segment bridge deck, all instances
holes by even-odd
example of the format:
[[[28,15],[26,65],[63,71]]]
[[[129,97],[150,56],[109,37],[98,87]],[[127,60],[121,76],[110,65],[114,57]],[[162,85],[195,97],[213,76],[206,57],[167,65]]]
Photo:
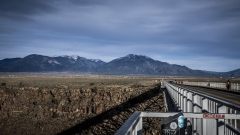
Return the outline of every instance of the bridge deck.
[[[235,104],[240,106],[240,92],[232,91],[225,90],[212,88],[202,87],[194,86],[182,85],[178,85],[180,86],[187,89],[191,89],[192,91],[196,91],[196,92],[208,95],[225,101]]]

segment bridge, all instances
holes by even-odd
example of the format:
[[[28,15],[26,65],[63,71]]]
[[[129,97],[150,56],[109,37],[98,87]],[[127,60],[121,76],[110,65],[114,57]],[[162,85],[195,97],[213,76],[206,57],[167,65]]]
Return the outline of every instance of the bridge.
[[[180,113],[184,116],[185,120],[182,134],[193,135],[240,135],[240,84],[232,84],[231,90],[227,91],[224,83],[206,82],[180,82],[179,84],[172,82],[161,82],[161,89],[164,93],[164,100],[165,112],[136,112],[131,115],[127,120],[118,130],[114,135],[141,135],[143,126],[142,119],[145,118],[165,118],[172,117]],[[176,133],[171,131],[171,129],[158,129],[164,134],[170,135]]]

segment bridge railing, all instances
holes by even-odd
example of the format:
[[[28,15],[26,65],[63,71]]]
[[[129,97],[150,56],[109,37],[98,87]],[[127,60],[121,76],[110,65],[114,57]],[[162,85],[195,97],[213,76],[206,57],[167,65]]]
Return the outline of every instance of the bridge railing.
[[[142,135],[142,119],[146,117],[150,117],[159,118],[161,117],[164,118],[178,114],[178,112],[141,112],[137,111],[131,115],[128,119],[119,129],[115,134],[116,135]],[[206,118],[206,114],[204,113],[183,113],[184,117],[188,119],[191,119],[203,121],[216,121],[216,118],[212,117]],[[222,124],[226,124],[226,120],[231,119],[236,119],[240,120],[240,116],[239,115],[231,114],[211,114],[212,116],[216,116],[220,115],[222,118],[224,115],[224,118],[220,119],[223,121]],[[205,125],[203,126],[203,130],[206,133],[202,132],[202,135],[216,135],[208,132],[213,130],[213,126],[209,126]],[[231,132],[232,134],[236,134],[238,135],[240,132]],[[195,125],[198,126],[200,125]],[[219,118],[218,120],[220,120]],[[162,128],[161,130],[163,130]],[[226,133],[225,135],[227,135]]]
[[[210,87],[214,88],[227,89],[226,87],[226,83],[212,82],[190,82],[184,81],[183,84],[197,86],[201,86]],[[231,88],[229,89],[236,91],[240,91],[240,84],[236,83],[232,83],[231,86]]]
[[[240,106],[221,100],[216,98],[193,91],[171,83],[164,82],[162,86],[167,88],[164,93],[169,95],[168,97],[164,96],[165,100],[170,97],[175,106],[175,112],[136,112],[129,117],[128,119],[120,128],[114,135],[141,135],[143,130],[142,128],[143,126],[143,118],[148,117],[163,117],[163,118],[175,115],[180,111],[182,112],[185,118],[187,118],[187,127],[190,127],[191,131],[191,134],[210,135],[240,135]]]
[[[240,115],[240,106],[221,100],[210,96],[187,89],[175,84],[165,82],[164,84],[167,90],[165,93],[169,94],[172,101],[175,105],[176,111],[188,112],[193,113],[207,113],[206,118],[211,117],[216,117],[213,113],[224,114],[231,114],[239,118],[237,119],[230,119],[226,120],[222,118],[220,119],[198,119],[190,118],[188,119],[189,123],[191,123],[193,131],[192,134],[212,135],[217,134],[221,135],[234,134],[240,134],[240,119],[239,121]],[[205,130],[209,127],[213,128],[211,129],[213,130]],[[203,85],[203,82],[198,84]]]

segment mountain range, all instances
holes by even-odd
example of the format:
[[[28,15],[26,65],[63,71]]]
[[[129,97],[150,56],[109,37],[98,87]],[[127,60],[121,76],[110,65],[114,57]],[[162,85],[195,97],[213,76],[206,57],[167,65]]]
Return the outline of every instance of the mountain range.
[[[0,72],[66,72],[64,71],[73,72],[89,73],[98,74],[103,74],[124,75],[128,74],[139,75],[151,75],[174,76],[203,76],[208,77],[206,76],[213,77],[240,77],[240,69],[232,71],[226,72],[215,72],[198,70],[194,70],[187,67],[174,64],[170,64],[168,63],[155,60],[146,56],[130,54],[126,56],[115,59],[109,62],[108,63],[98,59],[89,59],[75,55],[71,56],[63,55],[65,56],[56,56],[52,57],[34,54],[32,54],[22,58],[9,58],[0,60]]]

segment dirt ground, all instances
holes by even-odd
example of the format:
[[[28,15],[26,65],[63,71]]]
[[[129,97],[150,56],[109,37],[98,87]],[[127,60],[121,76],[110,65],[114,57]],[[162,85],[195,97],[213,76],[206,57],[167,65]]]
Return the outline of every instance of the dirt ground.
[[[96,116],[116,106],[126,102],[128,100],[154,88],[162,81],[189,81],[212,82],[226,82],[229,78],[207,78],[185,77],[169,77],[147,76],[117,76],[95,75],[85,75],[63,74],[44,74],[36,73],[26,74],[20,73],[16,74],[10,73],[12,74],[0,74],[0,134],[56,134],[85,120]],[[240,78],[233,78],[230,80],[234,83],[240,83]]]
[[[79,123],[96,116],[137,96],[157,86],[160,82],[160,78],[150,77],[119,76],[78,75],[59,75],[37,74],[31,75],[27,74],[15,75],[0,75],[0,134],[57,134]]]

